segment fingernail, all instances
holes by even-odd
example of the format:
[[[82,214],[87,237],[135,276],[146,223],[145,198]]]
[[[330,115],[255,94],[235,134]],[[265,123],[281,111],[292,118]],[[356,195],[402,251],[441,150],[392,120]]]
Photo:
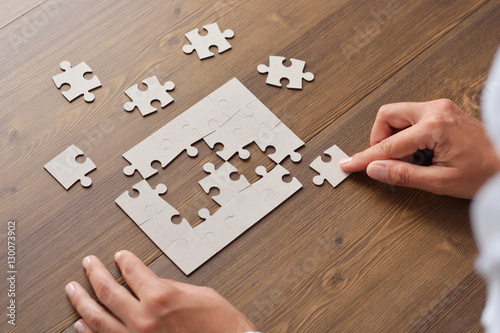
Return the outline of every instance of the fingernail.
[[[88,265],[90,264],[91,260],[90,256],[88,256],[84,258],[82,262],[83,268],[86,269],[87,269]]]
[[[68,297],[71,298],[73,295],[75,291],[75,286],[74,288],[73,282],[72,284],[71,282],[67,284],[65,288],[65,291]]]
[[[121,252],[117,252],[114,256],[115,263],[116,262],[119,260],[119,259],[121,255]]]
[[[85,328],[83,324],[79,321],[77,321],[74,325],[75,330],[79,333],[84,333]]]
[[[352,159],[352,157],[348,157],[348,158],[341,159],[339,162],[339,164],[344,165],[346,165],[350,163]]]
[[[377,180],[382,181],[386,180],[387,171],[385,165],[374,164],[370,164],[367,169],[367,174],[372,178]]]

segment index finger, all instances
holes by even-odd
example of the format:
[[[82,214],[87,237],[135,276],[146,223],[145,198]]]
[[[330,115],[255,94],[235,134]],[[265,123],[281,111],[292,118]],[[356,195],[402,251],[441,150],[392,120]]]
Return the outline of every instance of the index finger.
[[[379,110],[371,132],[370,143],[372,146],[397,133],[398,131],[414,125],[419,122],[423,115],[425,110],[425,103],[403,102],[405,103],[396,103],[383,105]]]
[[[363,170],[372,162],[377,160],[400,159],[414,153],[418,150],[427,148],[432,149],[435,147],[429,147],[430,137],[428,132],[420,130],[418,125],[416,126],[412,126],[389,137],[369,148],[352,156],[348,163],[342,165],[342,169],[347,172],[355,172]]]
[[[155,281],[159,279],[154,272],[146,266],[144,264],[139,258],[129,251],[123,250],[115,253],[115,260],[121,272],[124,279],[128,285],[140,300],[142,296],[155,289]]]

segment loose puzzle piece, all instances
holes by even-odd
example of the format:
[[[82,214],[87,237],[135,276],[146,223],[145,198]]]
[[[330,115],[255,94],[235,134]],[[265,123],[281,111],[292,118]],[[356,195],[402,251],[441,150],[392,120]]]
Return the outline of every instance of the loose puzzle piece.
[[[346,178],[351,174],[344,171],[340,168],[339,161],[342,159],[350,157],[342,151],[336,144],[328,149],[324,153],[332,158],[330,162],[324,162],[319,155],[309,166],[320,174],[320,175],[314,177],[313,180],[314,184],[318,185],[318,186],[323,184],[325,179],[334,187],[335,187]]]
[[[92,183],[91,178],[87,177],[86,174],[97,168],[90,158],[86,158],[85,162],[79,164],[76,160],[76,157],[85,153],[74,145],[72,145],[66,149],[45,165],[44,167],[56,180],[62,184],[65,189],[69,189],[73,184],[79,181],[83,187],[89,187]]]
[[[281,87],[281,79],[285,78],[290,81],[286,88],[295,89],[302,89],[302,80],[311,81],[314,79],[314,75],[310,72],[303,73],[306,64],[304,61],[291,58],[292,65],[288,67],[283,65],[286,57],[274,56],[270,56],[269,61],[269,67],[263,64],[258,65],[258,71],[263,74],[268,73],[266,83],[272,85]]]
[[[92,70],[84,61],[73,68],[67,60],[60,63],[60,67],[64,72],[54,76],[52,78],[58,89],[64,84],[70,85],[70,89],[62,92],[63,96],[70,102],[79,96],[84,94],[84,99],[86,102],[90,102],[94,101],[95,97],[90,91],[101,86],[101,83],[95,74],[91,79],[84,78],[84,74],[88,73],[92,73]]]
[[[219,54],[228,50],[232,47],[226,39],[234,37],[234,31],[227,29],[222,34],[217,23],[211,23],[202,27],[207,31],[207,35],[201,36],[197,28],[192,30],[185,34],[186,38],[191,42],[191,45],[183,45],[183,51],[188,54],[189,54],[196,50],[198,55],[200,59],[204,59],[215,55],[210,50],[210,46],[217,46]]]
[[[211,198],[221,206],[224,206],[231,198],[250,185],[246,178],[241,174],[238,180],[231,180],[230,175],[238,171],[233,165],[226,161],[222,166],[216,169],[212,163],[207,163],[203,166],[204,172],[210,173],[210,175],[199,181],[199,183],[205,192],[209,193],[211,188],[218,188],[220,193],[216,196]]]
[[[168,81],[162,86],[156,76],[152,76],[142,81],[147,87],[146,91],[140,91],[137,84],[136,84],[126,90],[125,93],[132,101],[124,104],[124,109],[129,112],[134,110],[136,106],[144,117],[145,116],[158,110],[150,104],[154,101],[158,101],[161,103],[161,107],[164,107],[174,100],[167,92],[174,89],[175,85],[172,81]]]
[[[287,183],[283,181],[283,177],[290,173],[285,168],[278,164],[268,173],[263,165],[256,168],[256,173],[262,177],[262,178],[255,182],[252,186],[257,192],[260,195],[274,208],[279,206],[283,202],[302,187],[302,184],[294,177],[291,182]]]
[[[288,155],[293,162],[299,162],[301,159],[301,155],[294,151],[303,146],[304,142],[292,131],[287,126],[282,123],[280,123],[266,134],[255,141],[259,147],[264,153],[267,147],[272,146],[275,148],[275,152],[268,156],[276,163],[281,163]]]

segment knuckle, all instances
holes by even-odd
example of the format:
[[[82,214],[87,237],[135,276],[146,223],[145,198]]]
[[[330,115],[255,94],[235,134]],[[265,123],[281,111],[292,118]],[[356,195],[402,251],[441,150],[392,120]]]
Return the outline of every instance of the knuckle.
[[[399,164],[395,167],[393,173],[388,173],[392,175],[391,179],[393,184],[403,186],[408,186],[411,182],[411,178],[410,174],[409,169],[407,166],[402,163],[397,163]]]
[[[393,148],[393,144],[391,139],[389,138],[387,138],[383,140],[377,145],[378,150],[383,154],[386,155],[390,155],[391,152]]]
[[[382,105],[379,109],[377,115],[378,117],[382,117],[387,113],[388,113],[390,109],[390,105],[388,104],[384,104],[386,105]]]
[[[163,284],[156,288],[151,288],[152,292],[147,295],[147,299],[148,303],[153,307],[168,307],[170,301],[175,299],[177,293],[174,289],[169,286]]]
[[[136,331],[143,333],[153,333],[158,332],[160,331],[160,327],[159,322],[155,320],[147,317],[148,316],[143,316],[137,320],[134,324]]]
[[[107,304],[111,296],[111,289],[108,283],[104,281],[98,281],[93,288],[97,297],[102,303]]]
[[[439,99],[433,102],[439,107],[439,109],[442,111],[454,111],[456,107],[457,107],[455,103],[449,99],[443,98],[445,99]]]
[[[85,321],[94,331],[99,332],[101,331],[103,324],[103,319],[104,317],[102,313],[96,309],[88,309],[90,310],[86,311],[86,316],[83,318]]]

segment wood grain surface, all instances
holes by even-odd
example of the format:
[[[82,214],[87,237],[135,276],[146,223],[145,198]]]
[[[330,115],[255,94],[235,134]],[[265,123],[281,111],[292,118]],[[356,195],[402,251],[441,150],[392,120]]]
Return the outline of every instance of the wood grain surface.
[[[120,248],[134,252],[160,276],[213,287],[245,313],[264,332],[367,332],[434,331],[438,332],[481,331],[479,319],[484,302],[484,285],[474,271],[475,247],[468,220],[469,201],[438,196],[415,190],[394,187],[372,181],[363,173],[353,174],[337,188],[313,185],[309,162],[335,143],[350,155],[367,147],[371,126],[379,107],[385,103],[450,98],[469,113],[479,118],[479,98],[493,55],[500,41],[500,5],[498,1],[474,0],[367,1],[355,0],[323,1],[221,1],[55,1],[0,4],[0,84],[1,179],[0,200],[1,221],[17,221],[18,262],[17,327],[0,322],[1,332],[71,332],[70,326],[78,317],[64,294],[64,284],[75,279],[90,291],[90,286],[81,267],[81,259],[90,253],[99,257],[119,281],[123,281],[111,257]],[[114,203],[114,199],[141,179],[139,175],[124,176],[124,152],[233,77],[237,77],[290,128],[306,142],[301,163],[282,162],[305,187],[187,278]],[[196,212],[205,206],[213,212],[217,207],[196,182],[205,175],[201,167],[208,161],[220,166],[221,160],[202,142],[198,142],[199,156],[193,159],[184,154],[149,180],[150,184],[165,183],[169,191],[164,197],[194,225],[200,222]],[[94,184],[88,189],[76,184],[66,192],[42,166],[71,144],[77,144],[98,166],[90,175]],[[175,82],[174,103],[143,119],[138,111],[124,112],[125,89],[151,75]],[[68,104],[50,78],[60,72],[59,63],[66,59],[74,65],[85,60],[103,83],[91,104],[80,98]],[[268,86],[256,69],[272,54],[304,60],[317,78],[299,91]],[[216,21],[221,28],[235,30],[231,50],[206,60],[182,53],[186,31]],[[231,161],[250,181],[257,178],[253,171],[257,165],[274,166],[255,144],[250,145],[251,158],[247,163],[233,157]],[[34,31],[25,33],[35,17],[47,18]],[[6,249],[6,227],[0,230],[0,246]],[[7,293],[5,279],[0,285],[2,300]],[[6,267],[6,256],[0,256],[1,267]]]

